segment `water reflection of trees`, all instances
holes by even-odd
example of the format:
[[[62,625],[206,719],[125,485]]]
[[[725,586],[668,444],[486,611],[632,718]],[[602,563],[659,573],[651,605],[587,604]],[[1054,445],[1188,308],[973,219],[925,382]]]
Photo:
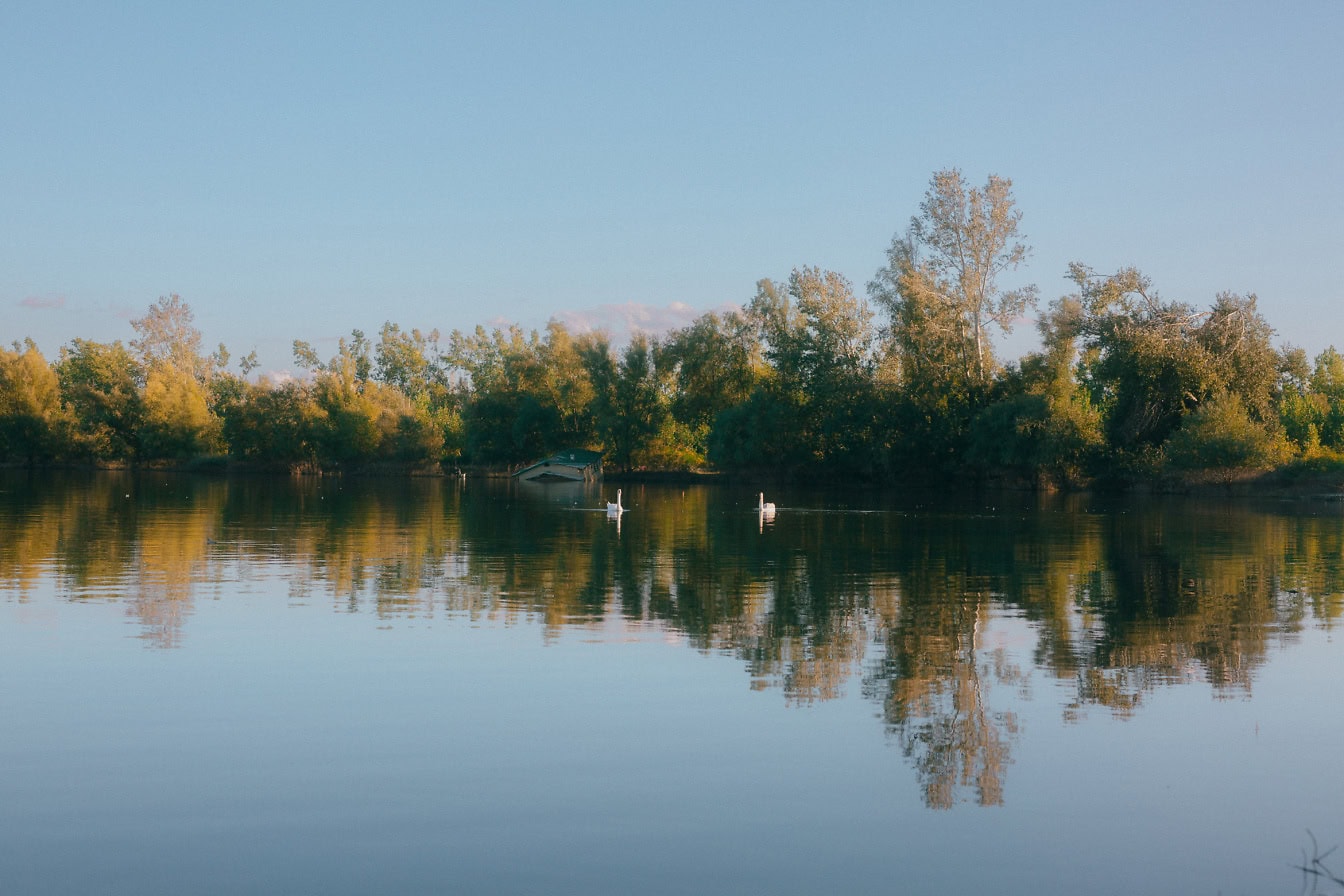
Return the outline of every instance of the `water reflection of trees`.
[[[1092,706],[1128,716],[1154,687],[1199,680],[1220,696],[1248,693],[1271,645],[1310,624],[1333,624],[1344,601],[1344,525],[1336,505],[1318,505],[1314,513],[1258,511],[1241,505],[1147,503],[1098,508],[1081,497],[985,511],[832,512],[795,510],[762,527],[746,498],[722,489],[627,489],[631,512],[619,527],[600,513],[598,493],[531,493],[500,484],[431,480],[211,479],[163,474],[104,474],[70,479],[6,479],[0,499],[0,588],[21,601],[50,586],[72,601],[119,600],[152,645],[178,645],[195,600],[221,592],[226,582],[284,579],[291,600],[331,601],[335,610],[395,618],[449,615],[503,624],[538,622],[550,637],[572,627],[641,627],[675,632],[697,650],[740,657],[755,688],[778,688],[791,703],[831,699],[852,684],[880,708],[886,728],[919,773],[928,804],[1000,803],[1018,724],[1013,708],[1033,671],[986,635],[1003,619],[1031,627],[1031,667],[1074,689],[1065,717],[1078,718]]]

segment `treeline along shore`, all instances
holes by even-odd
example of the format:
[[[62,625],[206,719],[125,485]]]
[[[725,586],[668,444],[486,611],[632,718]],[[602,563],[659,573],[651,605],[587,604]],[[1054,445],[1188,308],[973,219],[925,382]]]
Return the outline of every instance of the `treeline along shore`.
[[[224,346],[207,353],[189,305],[176,294],[160,298],[136,321],[130,344],[74,339],[49,360],[29,338],[0,351],[0,459],[9,464],[231,465],[317,471],[364,469],[435,470],[469,467],[505,470],[567,447],[602,451],[609,473],[708,471],[884,481],[974,477],[1051,487],[1089,484],[1309,479],[1344,484],[1344,358],[1332,347],[1315,357],[1276,341],[1252,294],[1220,293],[1207,308],[1164,299],[1136,268],[1102,274],[1079,262],[1069,266],[1072,291],[1043,304],[1035,288],[1000,285],[1029,255],[1009,179],[992,176],[978,188],[948,169],[933,174],[923,201],[862,294],[837,272],[799,266],[782,281],[763,279],[739,310],[707,314],[660,337],[637,333],[621,347],[603,333],[573,333],[554,320],[541,332],[510,328],[448,334],[384,324],[375,341],[356,329],[329,359],[297,340],[293,357],[304,378],[258,376],[255,352],[233,364]],[[996,358],[992,339],[1035,309],[1042,348],[1014,362]]]

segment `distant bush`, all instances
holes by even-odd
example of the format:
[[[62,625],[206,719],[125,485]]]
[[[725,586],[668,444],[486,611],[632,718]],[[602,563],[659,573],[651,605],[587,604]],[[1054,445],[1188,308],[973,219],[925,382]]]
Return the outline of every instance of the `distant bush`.
[[[1344,483],[1344,453],[1319,448],[1316,452],[1291,460],[1279,468],[1276,472],[1285,479],[1290,480],[1317,478]]]

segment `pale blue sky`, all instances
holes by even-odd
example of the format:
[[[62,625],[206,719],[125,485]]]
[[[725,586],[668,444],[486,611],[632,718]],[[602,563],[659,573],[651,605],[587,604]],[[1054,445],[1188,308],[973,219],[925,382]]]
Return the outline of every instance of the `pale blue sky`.
[[[554,314],[622,327],[625,315],[674,322],[751,297],[755,281],[810,264],[842,272],[862,294],[895,232],[904,230],[935,169],[958,166],[976,184],[992,173],[1011,177],[1034,255],[1022,273],[1048,300],[1067,290],[1063,275],[1071,259],[1105,270],[1137,265],[1165,296],[1207,307],[1218,291],[1254,292],[1281,339],[1313,352],[1344,343],[1344,294],[1337,268],[1344,244],[1344,2],[1248,3],[470,3],[70,3],[9,0],[0,12],[0,342],[32,336],[51,357],[70,338],[130,339],[129,319],[173,291],[190,303],[208,344],[226,343],[236,357],[256,348],[267,368],[288,368],[292,339],[308,339],[325,355],[353,327],[375,334],[384,321],[441,331],[512,321],[539,328]]]

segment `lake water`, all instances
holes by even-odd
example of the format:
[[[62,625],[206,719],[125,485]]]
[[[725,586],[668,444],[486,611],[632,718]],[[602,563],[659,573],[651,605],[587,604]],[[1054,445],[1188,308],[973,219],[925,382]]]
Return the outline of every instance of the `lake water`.
[[[774,519],[757,515],[755,486],[623,486],[626,514],[613,520],[602,510],[615,487],[546,487],[477,480],[202,478],[174,474],[16,475],[0,477],[0,894],[479,893],[502,894],[1301,893],[1303,852],[1344,842],[1343,683],[1344,505],[1335,501],[1225,502],[773,489]]]

